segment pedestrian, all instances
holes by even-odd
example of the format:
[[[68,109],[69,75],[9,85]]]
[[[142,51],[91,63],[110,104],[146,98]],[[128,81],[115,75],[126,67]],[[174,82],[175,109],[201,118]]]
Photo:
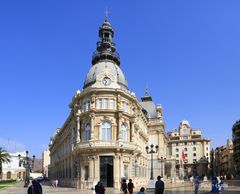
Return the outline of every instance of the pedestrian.
[[[164,183],[161,179],[161,176],[159,176],[158,175],[157,180],[155,184],[155,194],[163,194],[164,192]]]
[[[98,187],[98,194],[105,194],[105,189],[102,182],[101,181]]]
[[[95,193],[98,194],[99,194],[100,182],[100,180],[95,186]]]
[[[33,185],[35,180],[32,180],[32,184],[28,187],[27,193],[29,194],[33,194],[32,189],[33,191]]]
[[[32,190],[31,188],[32,192],[31,194],[42,194],[42,187],[40,183],[36,180],[33,180],[32,183]]]
[[[132,184],[132,179],[129,179],[129,181],[128,186],[127,184],[129,194],[133,194],[133,188],[135,188],[133,182]]]
[[[212,183],[212,191],[214,194],[218,194],[219,192],[219,188],[218,181],[217,177],[215,177]]]
[[[143,188],[142,186],[140,190],[137,194],[146,194],[144,192],[145,190],[144,186]]]
[[[220,184],[221,190],[221,194],[224,194],[224,189],[225,191],[224,186],[224,178],[222,177],[220,177]]]
[[[124,194],[127,194],[127,188],[126,179],[123,179],[122,182],[121,186],[121,190],[122,190]]]
[[[200,183],[198,176],[197,175],[194,179],[194,186],[195,194],[198,194],[198,191]]]
[[[56,179],[55,182],[55,187],[58,187],[58,179]]]

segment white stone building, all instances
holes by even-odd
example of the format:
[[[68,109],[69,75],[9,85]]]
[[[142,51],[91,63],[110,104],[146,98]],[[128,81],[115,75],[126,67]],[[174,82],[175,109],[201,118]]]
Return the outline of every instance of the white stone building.
[[[19,154],[24,157],[26,156],[26,152],[24,150],[23,152],[9,153],[9,154],[11,158],[11,162],[9,163],[3,163],[2,166],[2,173],[0,177],[0,179],[5,180],[16,180],[17,178],[23,180],[25,177],[25,168],[21,165],[20,167],[19,164],[19,158],[18,156]]]
[[[50,151],[49,150],[45,150],[42,154],[42,171],[43,175],[48,177],[49,176],[48,173],[49,170],[48,170],[50,163]]]
[[[99,30],[99,41],[97,44],[97,49],[92,58],[92,65],[86,77],[82,91],[78,90],[73,97],[69,106],[71,111],[68,117],[62,127],[57,129],[49,144],[51,162],[49,168],[49,176],[54,179],[58,179],[60,185],[73,186],[79,188],[92,188],[98,180],[102,181],[105,187],[113,187],[120,190],[121,177],[131,178],[136,186],[146,186],[150,176],[150,162],[151,154],[147,154],[145,147],[152,144],[159,145],[159,152],[153,155],[154,162],[153,169],[154,167],[153,177],[155,178],[161,174],[167,177],[174,175],[175,164],[174,159],[167,154],[167,136],[164,123],[161,106],[156,106],[147,92],[140,103],[134,93],[129,90],[127,80],[123,72],[120,67],[120,58],[116,50],[116,46],[113,42],[114,30],[106,19]]]
[[[176,164],[177,174],[180,175],[181,162],[184,157],[183,154],[185,155],[185,161],[183,162],[184,174],[185,178],[189,175],[194,175],[198,174],[200,176],[204,176],[208,174],[208,167],[210,160],[210,139],[204,138],[202,138],[202,133],[200,129],[191,129],[190,126],[189,122],[186,120],[182,120],[182,122],[180,122],[178,130],[175,129],[168,133],[169,139],[168,145],[169,149],[169,154],[175,156],[176,160]]]

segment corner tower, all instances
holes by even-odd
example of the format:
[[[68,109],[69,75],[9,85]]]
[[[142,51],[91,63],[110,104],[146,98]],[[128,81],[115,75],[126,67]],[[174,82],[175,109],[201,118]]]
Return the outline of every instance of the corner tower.
[[[124,74],[123,73],[120,67],[120,57],[117,51],[116,50],[116,46],[113,40],[114,35],[114,31],[108,20],[105,20],[101,27],[99,29],[99,41],[97,42],[97,46],[96,50],[93,54],[92,59],[92,66],[88,73],[84,83],[83,89],[88,88],[114,88],[119,89],[128,90],[128,84]]]
[[[132,178],[136,186],[144,185],[147,181],[147,154],[145,150],[148,140],[147,119],[144,114],[135,94],[129,91],[127,81],[120,67],[120,59],[119,55],[116,51],[116,47],[113,41],[114,31],[108,20],[105,20],[99,29],[99,39],[96,50],[93,54],[92,59],[92,65],[86,77],[82,91],[78,90],[73,97],[69,106],[71,110],[70,114],[61,128],[57,130],[50,144],[51,170],[52,178],[59,180],[60,185],[64,185],[73,186],[79,188],[93,188],[99,179],[105,187],[112,187],[116,189],[121,189],[121,177]],[[62,174],[60,172],[67,172]]]

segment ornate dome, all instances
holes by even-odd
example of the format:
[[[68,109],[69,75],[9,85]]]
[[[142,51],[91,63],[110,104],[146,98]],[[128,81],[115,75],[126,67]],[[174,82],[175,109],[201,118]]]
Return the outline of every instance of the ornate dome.
[[[111,73],[112,75],[116,77],[117,81],[117,84],[119,84],[121,88],[121,89],[128,90],[128,84],[126,79],[122,71],[118,65],[113,62],[109,61],[101,61],[103,62],[98,62],[98,63],[92,66],[87,75],[84,83],[84,87],[82,88],[85,88],[94,84],[96,81],[97,76],[103,72],[107,70],[107,72]]]
[[[88,73],[84,83],[83,89],[93,85],[101,75],[105,72],[109,73],[109,75],[113,76],[113,78],[116,84],[117,84],[116,88],[120,88],[126,90],[128,90],[128,84],[126,79],[120,67],[120,57],[118,53],[116,51],[116,46],[113,40],[114,35],[114,31],[110,24],[106,19],[99,29],[99,41],[97,42],[97,46],[96,50],[93,54],[92,59],[92,66]]]

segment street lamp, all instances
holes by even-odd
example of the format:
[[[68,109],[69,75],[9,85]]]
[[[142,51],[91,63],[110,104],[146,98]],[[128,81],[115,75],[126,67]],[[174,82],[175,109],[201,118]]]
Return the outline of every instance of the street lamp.
[[[212,181],[215,176],[215,164],[214,160],[215,160],[214,154],[214,150],[212,149],[210,153],[210,158],[211,164],[210,168],[211,166],[211,173]]]
[[[23,163],[23,167],[26,169],[25,180],[24,187],[28,187],[29,183],[31,169],[32,169],[34,165],[35,155],[33,155],[32,160],[28,155],[28,151],[26,151],[26,156],[21,156],[20,154],[18,155],[19,161],[19,166],[20,168]]]
[[[159,147],[157,144],[155,147],[155,152],[154,150],[154,146],[152,143],[150,146],[150,151],[148,146],[146,146],[146,149],[145,147],[147,154],[151,154],[151,173],[150,180],[153,180],[154,179],[153,174],[153,154],[158,152]]]

